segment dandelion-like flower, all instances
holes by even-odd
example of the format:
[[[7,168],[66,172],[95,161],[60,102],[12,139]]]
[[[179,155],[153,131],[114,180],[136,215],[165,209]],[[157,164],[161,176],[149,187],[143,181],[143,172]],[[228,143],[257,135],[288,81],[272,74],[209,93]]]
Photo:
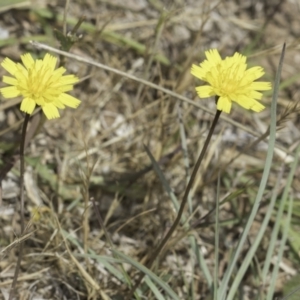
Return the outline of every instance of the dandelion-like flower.
[[[21,95],[23,98],[20,109],[27,114],[31,114],[37,105],[40,105],[48,120],[60,117],[58,109],[64,109],[66,105],[72,108],[77,108],[81,101],[66,93],[74,88],[72,86],[80,80],[74,75],[62,75],[66,72],[66,68],[61,67],[55,70],[57,62],[57,58],[49,54],[46,54],[43,59],[34,60],[31,55],[28,53],[21,56],[23,64],[14,62],[8,58],[5,58],[1,64],[2,67],[14,77],[3,76],[3,82],[12,86],[1,88],[0,90],[4,98],[13,98]]]
[[[271,82],[256,82],[254,81],[264,75],[264,71],[262,67],[253,67],[247,70],[246,57],[236,52],[232,57],[226,57],[223,61],[216,49],[212,49],[205,52],[206,58],[199,66],[193,65],[191,69],[191,74],[209,84],[207,85],[196,87],[196,90],[200,98],[205,98],[213,96],[218,96],[217,105],[217,109],[224,112],[229,113],[233,102],[237,102],[241,106],[246,109],[250,109],[256,112],[261,111],[266,107],[256,100],[261,100],[263,94],[258,91],[271,90]]]

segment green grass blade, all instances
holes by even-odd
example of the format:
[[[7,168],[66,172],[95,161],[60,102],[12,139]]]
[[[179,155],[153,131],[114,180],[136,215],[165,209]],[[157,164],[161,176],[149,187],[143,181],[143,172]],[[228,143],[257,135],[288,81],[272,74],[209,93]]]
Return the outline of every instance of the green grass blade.
[[[278,210],[274,227],[272,233],[267,253],[266,258],[266,259],[262,273],[262,280],[263,284],[267,284],[267,277],[271,262],[271,259],[274,252],[275,246],[277,240],[278,234],[280,227],[280,222],[282,218],[283,213],[285,204],[293,181],[294,176],[297,166],[299,158],[300,147],[299,145],[296,151],[296,155],[293,164],[292,162],[292,167],[288,177],[287,181],[282,197],[280,201],[280,205]]]
[[[263,221],[261,225],[258,233],[254,240],[254,241],[243,260],[242,264],[238,270],[238,271],[230,288],[228,295],[228,299],[233,299],[234,296],[239,287],[240,284],[251,262],[256,254],[257,249],[265,233],[266,229],[268,225],[273,212],[274,207],[277,199],[279,187],[281,182],[283,171],[283,167],[282,169],[278,176],[276,183],[268,209]]]
[[[271,279],[271,284],[268,290],[267,296],[266,300],[272,300],[274,294],[277,276],[278,276],[279,267],[284,251],[288,235],[289,229],[291,223],[291,219],[293,206],[293,196],[290,196],[289,201],[288,210],[288,214],[284,223],[283,235],[278,254],[277,261],[277,262],[274,267]],[[277,220],[280,222],[281,218],[280,220]],[[297,148],[300,149],[300,147]],[[286,201],[281,201],[284,202]]]
[[[182,103],[178,102],[178,116],[179,128],[181,143],[182,150],[183,156],[183,160],[185,168],[186,178],[186,183],[187,185],[190,178],[189,170],[190,166],[189,162],[187,146],[187,142],[184,125],[183,123],[182,110]],[[189,193],[188,197],[188,201],[189,213],[192,214],[193,212],[192,200],[191,193]]]
[[[178,296],[171,288],[171,287],[155,274],[150,270],[141,264],[130,257],[115,249],[111,249],[112,252],[116,255],[121,258],[127,263],[133,266],[137,269],[142,272],[147,276],[161,288],[170,296],[172,300],[181,300]]]
[[[230,279],[232,275],[233,271],[236,266],[237,261],[242,250],[247,237],[260,205],[261,200],[266,186],[269,174],[271,169],[274,150],[275,145],[276,131],[276,114],[278,94],[281,74],[282,67],[285,50],[285,43],[280,58],[279,65],[276,76],[275,80],[274,91],[272,99],[271,111],[270,130],[270,136],[268,145],[268,149],[265,166],[260,184],[253,207],[238,244],[232,259],[229,263],[219,289],[218,294],[218,299],[220,300],[226,298],[226,293]]]
[[[117,258],[105,256],[100,256],[95,253],[92,249],[88,249],[88,253],[74,255],[78,257],[91,258],[97,260],[97,262],[101,263],[105,267],[107,271],[121,282],[122,282],[128,285],[127,286],[131,287],[132,285],[130,276],[126,273],[124,269],[122,269],[122,272],[113,266],[110,262],[121,264],[121,260]],[[79,251],[83,252],[83,248],[79,241],[76,239],[66,231],[62,229],[61,231],[66,240],[70,242],[79,249]],[[136,289],[135,296],[136,294],[138,298],[140,298],[142,293],[140,289]]]
[[[144,147],[150,159],[154,169],[160,180],[165,190],[168,194],[177,212],[178,212],[179,208],[179,204],[178,200],[168,183],[164,175],[155,159],[149,149],[145,144]],[[182,221],[185,222],[186,217],[185,219],[184,217]]]
[[[215,258],[214,277],[214,300],[218,300],[218,292],[217,294],[218,288],[218,282],[219,262],[219,236],[220,232],[219,231],[220,227],[219,220],[219,210],[220,190],[220,172],[218,175],[217,189],[216,206],[215,225],[215,252],[214,254]]]
[[[145,276],[145,281],[148,286],[151,290],[155,296],[156,299],[161,300],[165,300],[164,296],[160,293],[158,289],[150,279],[148,276]]]
[[[23,0],[1,0],[0,3],[0,12],[2,13],[9,10],[14,9],[22,9],[29,8],[31,4],[31,1]]]
[[[298,232],[297,227],[295,231],[292,227],[290,227],[289,232],[289,244],[293,252],[294,251],[296,253],[300,253],[300,241],[299,230]],[[295,212],[293,208],[293,216],[295,215],[294,212]]]
[[[81,257],[93,259],[104,266],[110,274],[111,274],[121,282],[128,284],[124,278],[123,274],[118,269],[114,267],[111,263],[118,264],[122,261],[113,257],[106,256],[100,255],[95,254],[90,248],[89,251],[90,252],[92,253],[81,254],[77,254],[74,256],[79,257]]]
[[[213,283],[213,279],[208,267],[205,259],[202,253],[202,252],[197,243],[197,241],[194,236],[191,236],[190,239],[191,248],[194,253],[196,257],[197,262],[200,267],[203,274],[204,275],[208,285],[209,286],[211,287]]]

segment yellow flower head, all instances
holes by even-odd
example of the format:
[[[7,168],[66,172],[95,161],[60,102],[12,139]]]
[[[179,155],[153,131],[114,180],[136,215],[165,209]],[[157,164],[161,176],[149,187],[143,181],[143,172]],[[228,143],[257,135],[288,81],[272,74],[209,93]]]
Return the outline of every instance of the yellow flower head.
[[[262,111],[265,107],[256,100],[262,99],[262,93],[257,91],[271,90],[271,82],[253,82],[264,74],[263,68],[259,67],[253,67],[247,70],[246,57],[236,52],[232,57],[226,57],[223,61],[216,49],[205,51],[206,59],[199,66],[193,65],[191,69],[191,74],[209,84],[207,85],[196,87],[196,90],[200,98],[205,98],[213,96],[218,96],[217,109],[224,112],[229,113],[232,105],[232,101],[237,102],[238,104],[246,109],[250,109],[256,112]]]
[[[35,108],[36,105],[40,105],[47,118],[52,119],[60,117],[58,109],[64,109],[66,105],[73,108],[77,108],[81,101],[65,93],[73,89],[73,85],[80,80],[74,75],[63,75],[67,69],[61,67],[55,70],[57,58],[47,53],[42,60],[40,59],[34,60],[31,55],[28,53],[21,56],[23,64],[15,63],[8,58],[5,58],[1,64],[2,67],[14,77],[3,76],[3,82],[12,86],[1,88],[0,90],[4,98],[13,98],[19,96],[25,97],[22,101],[20,109],[26,113],[31,114]]]

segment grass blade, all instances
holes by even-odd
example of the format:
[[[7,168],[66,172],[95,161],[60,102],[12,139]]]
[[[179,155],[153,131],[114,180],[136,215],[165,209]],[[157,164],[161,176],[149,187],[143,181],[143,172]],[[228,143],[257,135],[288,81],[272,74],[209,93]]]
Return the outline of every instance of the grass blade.
[[[161,288],[170,296],[172,300],[181,300],[178,296],[171,288],[171,287],[155,274],[150,270],[141,264],[130,257],[115,249],[111,249],[112,252],[116,255],[121,258],[127,263],[133,266],[137,269],[142,272],[147,276]]]
[[[276,76],[275,81],[273,97],[272,96],[271,114],[270,135],[267,154],[266,161],[262,177],[255,201],[248,220],[246,224],[232,259],[227,268],[218,293],[218,299],[226,299],[226,293],[230,279],[232,275],[233,271],[236,266],[237,261],[242,250],[247,237],[260,205],[261,200],[266,186],[269,174],[271,169],[274,150],[275,145],[276,131],[276,114],[277,102],[281,73],[285,51],[285,44],[284,44],[280,59],[279,65]],[[233,294],[237,291],[234,291],[230,294]]]
[[[248,251],[238,271],[230,288],[228,296],[228,299],[232,299],[240,284],[251,262],[256,254],[257,249],[265,233],[266,229],[268,225],[273,212],[273,209],[275,205],[277,199],[279,186],[281,181],[283,172],[283,167],[277,179],[276,185],[274,189],[272,197],[267,212],[261,225],[258,233],[251,247]]]
[[[219,234],[220,234],[219,230],[220,226],[219,221],[219,210],[220,190],[220,172],[218,176],[217,188],[216,207],[215,226],[215,258],[214,277],[214,300],[218,300],[218,292],[217,294],[218,288],[218,281],[219,261]]]
[[[153,293],[155,295],[156,299],[161,300],[165,300],[165,299],[161,293],[160,293],[158,289],[153,283],[148,276],[145,276],[145,281],[146,283]]]
[[[154,170],[158,176],[165,190],[168,194],[176,210],[177,213],[179,209],[179,204],[178,200],[168,183],[164,175],[155,159],[149,149],[145,144],[144,147],[150,159],[153,166]],[[184,217],[182,221],[184,222],[185,218]]]
[[[266,284],[268,272],[270,267],[271,262],[271,258],[274,251],[277,238],[280,226],[280,223],[282,216],[285,204],[293,179],[295,173],[299,158],[300,147],[299,145],[296,151],[296,156],[291,168],[283,194],[280,203],[275,223],[269,245],[266,257],[266,262],[265,262],[262,274],[262,280],[264,284]]]
[[[272,300],[274,295],[276,280],[278,275],[279,267],[284,251],[288,235],[289,229],[291,223],[291,219],[293,206],[293,196],[290,196],[288,208],[288,214],[285,221],[282,240],[280,245],[279,254],[278,252],[277,262],[274,267],[271,280],[271,284],[268,290],[268,292],[266,300]]]

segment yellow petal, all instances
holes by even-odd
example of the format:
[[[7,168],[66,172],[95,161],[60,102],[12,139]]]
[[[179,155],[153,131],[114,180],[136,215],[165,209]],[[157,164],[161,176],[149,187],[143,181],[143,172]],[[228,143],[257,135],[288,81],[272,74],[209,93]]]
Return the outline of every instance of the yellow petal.
[[[205,54],[207,58],[207,60],[213,62],[214,64],[215,65],[222,61],[222,59],[217,49],[211,49],[207,51],[205,51]]]
[[[252,91],[250,91],[248,95],[249,97],[254,99],[257,100],[258,100],[262,99],[263,94],[254,90]],[[237,96],[236,98],[238,98]]]
[[[211,86],[207,85],[203,86],[196,87],[196,90],[200,98],[206,98],[216,95],[215,91],[214,90]]]
[[[57,87],[57,90],[61,93],[73,90],[73,85],[64,85],[66,86]]]
[[[22,102],[21,101],[21,105],[20,110],[26,113],[31,114],[32,114],[33,111],[36,105],[36,103],[33,99],[29,98],[24,98]]]
[[[62,75],[63,74],[67,71],[66,70],[64,67],[61,67],[57,69],[53,72],[53,77],[58,78],[60,78]]]
[[[265,73],[262,67],[258,67],[257,65],[257,67],[253,67],[249,69],[245,72],[245,76],[251,76],[252,80],[255,80],[263,76]]]
[[[47,53],[44,57],[43,62],[48,65],[49,68],[52,72],[55,69],[57,61],[57,58]]]
[[[259,112],[261,111],[266,107],[263,105],[259,102],[251,98],[244,96],[240,96],[238,100],[235,100],[239,105],[246,109],[252,110],[256,112]]]
[[[193,63],[191,70],[191,74],[200,79],[203,79],[205,77],[206,71],[204,71],[204,69],[194,64]]]
[[[13,98],[19,96],[21,94],[19,90],[14,86],[10,86],[12,87],[5,87],[0,89],[1,92],[4,98]]]
[[[226,113],[230,113],[231,109],[232,103],[230,99],[226,97],[220,97],[217,102],[217,109]]]
[[[31,68],[34,64],[34,60],[31,55],[30,53],[25,53],[27,54],[21,55],[21,59],[24,65],[27,69],[27,70]]]
[[[52,102],[57,108],[62,109],[66,108],[65,107],[65,105],[57,98]]]
[[[79,82],[79,81],[78,77],[77,77],[73,75],[65,75],[67,76],[62,76],[62,77],[59,82],[60,85],[72,85],[78,82]]]
[[[18,81],[14,78],[7,76],[3,76],[3,82],[11,85],[17,85],[18,83]]]
[[[18,70],[16,66],[16,63],[15,63],[11,60],[9,58],[5,58],[1,64],[2,67],[8,72],[12,75],[14,76],[14,75],[17,71]]]
[[[60,101],[65,105],[73,108],[77,108],[81,102],[81,101],[74,97],[70,95],[63,93],[62,93],[59,98]]]
[[[46,104],[42,106],[42,109],[47,118],[48,119],[52,119],[59,118],[60,116],[59,112],[56,106],[51,103],[47,104]]]
[[[259,82],[253,82],[251,85],[251,87],[255,90],[263,91],[266,90],[271,90],[272,88],[272,86],[270,82],[261,82],[257,81]]]

